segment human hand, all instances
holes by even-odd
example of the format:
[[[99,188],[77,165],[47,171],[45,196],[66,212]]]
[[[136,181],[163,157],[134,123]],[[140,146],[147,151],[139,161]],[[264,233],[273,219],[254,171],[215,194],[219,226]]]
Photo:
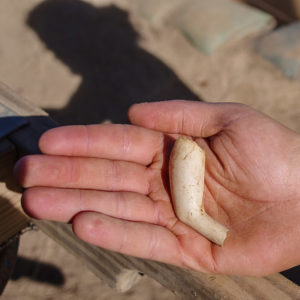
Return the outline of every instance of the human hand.
[[[297,134],[264,115],[243,105],[235,104],[213,104],[183,101],[167,101],[163,102],[139,104],[132,107],[128,113],[132,123],[139,126],[125,125],[98,125],[61,127],[45,132],[40,141],[41,151],[45,154],[25,157],[19,161],[16,167],[16,175],[23,186],[27,188],[22,199],[24,210],[33,217],[72,223],[75,234],[87,242],[122,253],[160,261],[205,272],[250,275],[263,275],[279,271],[299,264],[300,258],[299,252],[300,208],[298,181],[300,169],[300,140]],[[174,214],[168,188],[168,159],[173,140],[182,134],[192,136],[206,152],[206,167],[204,201],[206,211],[215,219],[230,229],[230,234],[223,247],[216,246],[191,228],[179,221]]]

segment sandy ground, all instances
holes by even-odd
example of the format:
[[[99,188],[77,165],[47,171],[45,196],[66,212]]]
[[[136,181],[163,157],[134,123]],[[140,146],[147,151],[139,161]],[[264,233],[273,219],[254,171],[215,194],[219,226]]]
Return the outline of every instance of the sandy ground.
[[[138,46],[138,35],[129,21],[127,12],[109,1],[97,1],[99,8],[92,6],[91,2],[73,1],[52,1],[51,6],[43,5],[43,1],[29,0],[0,0],[0,80],[13,88],[36,105],[45,109],[58,121],[63,124],[95,123],[104,121],[108,119],[114,122],[127,122],[126,112],[129,105],[135,102],[166,97],[173,98],[177,95],[183,98],[192,98],[196,97],[165,64]],[[18,261],[13,276],[2,295],[2,299],[146,299],[176,299],[172,293],[145,275],[134,288],[122,294],[111,289],[71,255],[41,232],[28,232],[21,238]],[[65,23],[65,17],[70,9],[77,11],[78,18]],[[77,45],[72,44],[73,38],[81,40]],[[75,37],[70,37],[74,29]],[[65,31],[60,29],[65,26]]]
[[[300,133],[300,106],[299,102],[300,88],[299,84],[284,77],[282,72],[258,56],[245,40],[245,47],[226,46],[209,58],[204,56],[191,46],[179,33],[168,28],[151,28],[137,17],[127,11],[127,0],[91,0],[87,1],[71,0],[44,1],[38,0],[0,0],[0,80],[13,88],[36,105],[48,111],[52,117],[62,124],[74,124],[102,122],[109,119],[113,122],[127,122],[126,110],[132,103],[177,98],[243,102],[261,110]],[[1,299],[176,299],[173,294],[146,276],[132,289],[123,295],[110,289],[79,262],[41,232],[29,232],[22,237],[19,252],[19,259],[13,277],[9,282]]]

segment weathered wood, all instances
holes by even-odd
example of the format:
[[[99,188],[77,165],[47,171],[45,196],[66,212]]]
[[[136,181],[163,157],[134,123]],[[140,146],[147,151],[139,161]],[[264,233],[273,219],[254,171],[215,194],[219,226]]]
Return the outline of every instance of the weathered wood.
[[[0,245],[5,242],[23,229],[28,226],[29,218],[22,212],[20,200],[20,195],[21,189],[17,184],[13,176],[13,167],[17,158],[16,150],[13,144],[7,140],[5,139],[0,141],[0,211]]]
[[[300,299],[300,292],[299,287],[288,280],[280,274],[276,274],[263,278],[213,275],[209,275],[191,271],[156,262],[123,255],[94,246],[86,243],[77,238],[73,233],[70,225],[46,221],[36,221],[36,224],[47,234],[84,263],[98,276],[105,281],[112,287],[123,290],[125,284],[122,277],[122,272],[128,272],[129,277],[126,279],[130,284],[134,284],[138,278],[140,272],[145,274],[156,280],[169,289],[182,299],[245,299],[249,300],[264,299],[280,300],[285,299]]]
[[[27,100],[4,84],[0,82],[0,103],[1,103],[11,110],[17,113],[18,115],[23,116],[31,117],[32,116],[49,116],[46,112],[39,108],[35,106],[30,104]]]
[[[78,239],[73,233],[70,225],[47,221],[34,221],[39,227],[43,231],[59,243],[71,253],[88,266],[90,270],[113,287],[123,291],[135,283],[139,276],[139,272],[146,274],[159,282],[163,285],[171,290],[182,299],[270,299],[274,300],[291,299],[300,299],[300,288],[279,274],[263,278],[258,278],[231,276],[222,276],[208,275],[183,269],[160,263],[123,255],[93,246]],[[21,153],[26,154],[34,153],[38,151],[37,144],[37,140],[41,133],[48,128],[56,125],[42,113],[42,118],[39,118],[39,110],[26,103],[18,104],[18,99],[17,95],[7,90],[7,87],[0,86],[0,94],[6,94],[5,99],[6,105],[9,105],[11,94],[14,98],[13,103],[10,108],[16,107],[16,112],[22,115],[30,116],[29,118],[31,125],[21,129],[16,133],[12,134],[10,137],[16,147]],[[28,140],[24,144],[24,136]],[[1,92],[4,88],[5,93]]]
[[[93,246],[82,241],[74,235],[70,224],[64,224],[53,222],[36,220],[35,223],[41,230],[61,245],[68,251],[74,255],[87,266],[95,274],[110,286],[120,291],[126,291],[131,287],[139,280],[141,276],[138,270],[128,263],[128,259],[124,256]]]

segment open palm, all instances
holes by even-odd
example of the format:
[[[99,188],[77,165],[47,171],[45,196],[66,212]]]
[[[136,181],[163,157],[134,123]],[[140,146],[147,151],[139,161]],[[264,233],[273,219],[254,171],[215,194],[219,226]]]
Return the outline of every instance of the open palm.
[[[166,101],[157,103],[134,105],[128,113],[133,125],[98,125],[62,127],[45,132],[40,141],[41,150],[45,155],[26,156],[16,165],[16,173],[22,185],[27,188],[23,196],[23,207],[28,214],[34,217],[72,223],[74,232],[85,241],[122,253],[156,260],[206,272],[252,275],[262,275],[285,269],[299,263],[300,204],[298,197],[297,180],[300,168],[300,141],[298,135],[264,115],[242,105],[232,104],[212,104],[183,101]],[[206,168],[204,201],[206,210],[210,215],[230,229],[230,233],[223,247],[215,245],[176,218],[170,197],[168,181],[168,159],[173,142],[179,135],[191,135],[206,152]]]

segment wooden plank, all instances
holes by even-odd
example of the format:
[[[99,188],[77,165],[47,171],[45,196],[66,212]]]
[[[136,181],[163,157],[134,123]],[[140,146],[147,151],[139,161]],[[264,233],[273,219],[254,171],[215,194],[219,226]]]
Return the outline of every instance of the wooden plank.
[[[35,222],[41,229],[84,263],[98,276],[109,284],[110,286],[122,291],[127,289],[139,279],[139,272],[146,274],[159,282],[183,299],[270,299],[274,300],[291,299],[300,299],[300,291],[299,287],[288,280],[281,275],[277,274],[263,278],[259,278],[232,276],[219,276],[203,274],[152,261],[127,256],[93,246],[78,239],[73,233],[70,225],[53,222],[36,220]],[[37,118],[39,112],[28,103],[23,103],[21,109],[18,103],[18,98],[14,93],[15,103],[9,107],[17,106],[19,114],[30,116],[32,124],[11,135],[10,138],[19,151],[24,154],[36,153],[37,149],[37,139],[42,132],[56,124],[43,114],[41,119]],[[11,92],[7,92],[7,87],[4,87],[6,94],[5,104],[9,105]],[[24,136],[28,139],[24,144]],[[0,93],[4,86],[0,86]]]
[[[63,224],[55,222],[35,220],[35,223],[41,230],[65,248],[69,252],[76,256],[81,261],[95,274],[110,286],[120,291],[126,291],[139,280],[141,276],[138,270],[129,265],[126,257],[91,245],[84,242],[74,235],[70,224]]]
[[[30,104],[27,100],[15,92],[7,86],[1,82],[0,83],[0,103],[1,103],[11,110],[17,113],[18,115],[31,117],[32,116],[49,116],[46,112],[39,108],[35,106]]]
[[[130,276],[126,280],[132,284],[136,282],[138,274],[137,270],[151,277],[175,293],[179,298],[186,299],[245,299],[249,300],[264,299],[280,300],[285,299],[300,299],[300,292],[299,287],[288,280],[280,274],[276,274],[263,278],[231,276],[211,275],[203,274],[199,272],[194,272],[169,265],[147,260],[135,258],[130,256],[123,255],[88,244],[78,239],[73,233],[70,225],[46,221],[36,221],[37,226],[55,240],[84,263],[98,276],[112,287],[122,291],[126,283],[122,277],[122,273],[127,271]]]
[[[13,167],[15,162],[17,158],[16,150],[13,144],[5,139],[0,141],[0,210],[0,245],[18,233],[23,229],[29,225],[29,219],[22,211],[20,200],[21,194],[20,195],[21,189],[17,184],[13,176]]]

